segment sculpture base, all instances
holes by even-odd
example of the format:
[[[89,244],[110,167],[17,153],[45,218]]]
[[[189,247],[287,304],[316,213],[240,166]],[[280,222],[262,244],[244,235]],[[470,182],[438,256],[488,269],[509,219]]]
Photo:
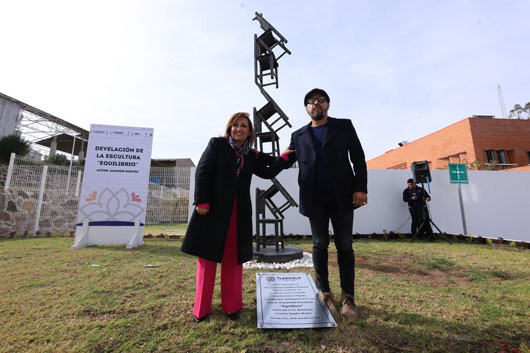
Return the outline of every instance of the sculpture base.
[[[286,247],[277,251],[275,246],[269,246],[266,248],[261,247],[259,252],[255,248],[253,254],[255,259],[260,262],[275,263],[273,262],[282,263],[292,261],[303,257],[303,253],[300,248]]]

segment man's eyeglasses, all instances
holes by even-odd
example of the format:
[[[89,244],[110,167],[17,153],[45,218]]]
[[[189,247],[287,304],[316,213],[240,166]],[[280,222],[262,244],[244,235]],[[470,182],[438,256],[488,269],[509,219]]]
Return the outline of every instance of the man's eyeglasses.
[[[314,104],[315,102],[315,101],[319,103],[323,103],[327,101],[325,97],[324,96],[321,96],[317,97],[310,98],[307,100],[307,104]]]

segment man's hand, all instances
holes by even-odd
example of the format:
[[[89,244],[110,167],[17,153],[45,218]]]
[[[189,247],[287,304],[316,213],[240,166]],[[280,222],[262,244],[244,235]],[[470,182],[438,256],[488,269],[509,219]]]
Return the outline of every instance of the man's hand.
[[[208,208],[204,208],[196,207],[196,212],[200,215],[206,215],[209,211],[209,209]]]
[[[355,192],[353,195],[353,202],[354,206],[359,207],[363,206],[367,204],[367,194],[363,192]]]

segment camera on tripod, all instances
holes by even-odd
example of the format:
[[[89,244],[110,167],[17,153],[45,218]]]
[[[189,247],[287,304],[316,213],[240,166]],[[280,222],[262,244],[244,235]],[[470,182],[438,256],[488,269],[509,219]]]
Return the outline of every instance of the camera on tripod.
[[[419,234],[423,229],[427,229],[431,240],[434,240],[434,235],[432,231],[431,225],[435,227],[443,236],[448,243],[452,244],[445,234],[440,230],[432,220],[429,208],[425,201],[425,191],[422,194],[424,204],[421,217],[421,222],[417,230],[416,235],[415,233],[410,241],[414,241]],[[414,183],[421,183],[423,188],[423,184],[425,183],[429,184],[432,180],[428,161],[419,161],[411,163],[411,169],[413,176]]]

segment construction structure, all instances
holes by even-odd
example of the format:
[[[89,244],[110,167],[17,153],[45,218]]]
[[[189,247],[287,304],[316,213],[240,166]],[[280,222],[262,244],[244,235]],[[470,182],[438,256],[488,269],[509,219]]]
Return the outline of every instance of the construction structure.
[[[76,158],[80,160],[84,159],[88,138],[88,131],[21,101],[0,93],[0,138],[10,135],[15,134],[22,137],[31,144],[32,151],[29,156],[40,160],[45,153],[50,157],[54,157],[57,151],[70,155],[72,160]]]
[[[405,141],[400,142],[398,147],[366,162],[368,169],[410,169],[412,162],[425,160],[429,162],[430,169],[446,169],[449,163],[464,163],[475,169],[508,170],[530,170],[530,119],[498,119],[493,116],[475,116],[464,119],[444,128],[409,143]]]

